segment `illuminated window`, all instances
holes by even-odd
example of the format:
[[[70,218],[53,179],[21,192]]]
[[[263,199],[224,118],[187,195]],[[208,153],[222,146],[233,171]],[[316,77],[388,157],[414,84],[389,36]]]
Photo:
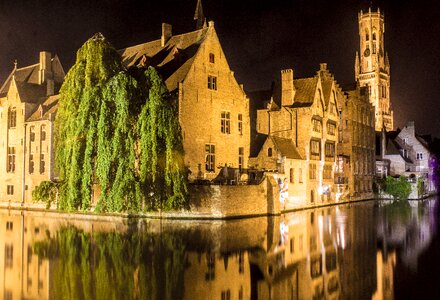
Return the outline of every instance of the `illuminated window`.
[[[10,172],[15,172],[15,162],[16,148],[14,147],[8,147],[7,158],[7,171]]]
[[[334,136],[336,131],[336,124],[331,122],[328,122],[327,125],[327,134],[332,135]]]
[[[319,140],[311,140],[310,143],[310,154],[313,156],[320,156],[321,144]]]
[[[215,55],[213,53],[209,53],[209,61],[210,63],[214,63],[215,61]]]
[[[318,132],[320,133],[322,130],[322,124],[320,120],[314,118],[312,119],[313,131]]]
[[[241,136],[243,133],[243,118],[241,113],[239,113],[238,116],[238,131]]]
[[[214,171],[215,161],[215,145],[211,144],[206,144],[205,147],[205,167],[206,171],[210,171],[210,172]]]
[[[328,157],[334,157],[335,155],[335,145],[334,143],[330,143],[326,142],[325,145],[325,156]]]
[[[208,89],[215,90],[217,90],[217,77],[209,75],[208,78]]]
[[[221,111],[221,132],[226,134],[230,134],[230,112],[223,111],[222,113]]]
[[[15,107],[8,109],[8,127],[11,128],[15,128],[16,126],[16,109]]]

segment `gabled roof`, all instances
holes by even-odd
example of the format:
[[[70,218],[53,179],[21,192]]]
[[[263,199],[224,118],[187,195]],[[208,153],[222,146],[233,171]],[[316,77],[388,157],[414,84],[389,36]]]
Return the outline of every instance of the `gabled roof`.
[[[289,159],[302,159],[297,150],[291,139],[283,138],[275,136],[269,136],[271,139],[276,149],[280,152],[281,152],[281,155]]]
[[[58,107],[59,95],[52,95],[54,96],[50,96],[43,101],[38,107],[34,113],[25,121],[29,122],[34,121],[49,120],[51,114],[55,114],[57,111]]]
[[[119,50],[118,52],[122,55],[123,62],[127,67],[138,66],[154,66],[162,76],[166,84],[169,91],[173,91],[178,87],[178,83],[183,81],[188,73],[193,63],[196,54],[200,46],[208,35],[209,27],[180,35],[172,36],[162,48],[161,43],[161,39],[156,40]]]
[[[39,63],[32,65],[26,67],[15,69],[12,71],[1,88],[0,89],[0,96],[5,96],[9,90],[12,81],[14,77],[16,81],[17,82],[27,83],[34,84],[38,84],[39,76],[38,72],[39,70]]]
[[[296,79],[292,82],[294,82],[295,91],[296,90],[294,98],[294,106],[309,106],[313,104],[316,90],[316,86],[318,82],[318,79],[315,75],[315,77]]]

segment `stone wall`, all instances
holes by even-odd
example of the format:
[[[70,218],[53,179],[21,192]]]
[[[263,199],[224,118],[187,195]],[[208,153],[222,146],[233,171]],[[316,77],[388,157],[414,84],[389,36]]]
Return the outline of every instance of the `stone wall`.
[[[272,176],[268,176],[258,185],[239,185],[235,186],[225,185],[189,185],[190,199],[190,208],[191,214],[195,217],[220,218],[227,218],[251,216],[264,215],[273,215],[280,214],[279,189],[277,184]]]

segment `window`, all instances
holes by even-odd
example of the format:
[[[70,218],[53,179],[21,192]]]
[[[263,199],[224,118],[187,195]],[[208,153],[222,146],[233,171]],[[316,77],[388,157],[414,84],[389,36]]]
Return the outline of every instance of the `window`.
[[[316,164],[310,164],[309,167],[309,178],[313,180],[315,180],[317,176],[316,175]]]
[[[230,112],[223,111],[222,113],[221,111],[221,132],[226,134],[230,134]]]
[[[299,183],[302,183],[303,182],[302,175],[302,168],[299,168],[298,179],[299,179]]]
[[[215,55],[213,53],[209,53],[209,61],[210,63],[214,63],[215,61]]]
[[[311,277],[314,278],[315,278],[321,275],[322,273],[322,264],[321,257],[317,258],[316,258],[312,260],[311,261],[310,265],[311,271]]]
[[[336,124],[332,123],[333,122],[328,122],[327,125],[327,134],[334,136],[336,131]]]
[[[222,291],[221,294],[221,300],[230,300],[231,298],[231,294],[229,289],[225,291]]]
[[[205,273],[205,280],[207,281],[214,280],[215,278],[215,254],[209,253],[208,252],[206,256],[207,266],[207,273]]]
[[[373,42],[373,54],[376,54],[377,51],[376,46],[376,42]]]
[[[416,154],[416,159],[419,160],[423,160],[423,153],[419,152]]]
[[[13,222],[11,221],[7,221],[6,224],[6,230],[8,231],[12,231],[13,229]]]
[[[319,156],[320,154],[320,141],[318,140],[311,140],[310,143],[310,151],[311,155]]]
[[[323,174],[323,178],[326,179],[332,179],[332,166],[328,165],[325,165],[324,167]]]
[[[239,272],[240,274],[244,273],[244,255],[242,251],[240,251],[239,254]]]
[[[6,244],[5,247],[5,268],[12,268],[13,264],[13,245],[11,244]]]
[[[325,145],[325,156],[328,157],[335,157],[335,144],[333,143],[326,142]]]
[[[29,174],[33,174],[34,172],[34,159],[33,154],[29,154]]]
[[[366,41],[369,41],[369,35],[370,34],[366,33]]]
[[[239,147],[238,156],[238,162],[239,170],[243,170],[242,169],[244,166],[244,149],[243,147]]]
[[[268,148],[268,152],[267,153],[268,157],[272,157],[273,153],[273,152],[272,148]]]
[[[15,172],[15,160],[16,148],[14,147],[8,147],[7,158],[7,171],[10,172]]]
[[[46,139],[46,129],[45,125],[43,125],[41,126],[40,139],[41,141],[45,141]]]
[[[215,90],[217,90],[217,77],[209,75],[208,78],[208,89]]]
[[[376,41],[376,33],[374,31],[373,36],[373,41]]]
[[[403,145],[407,145],[408,141],[407,137],[406,139],[405,137],[403,140]]]
[[[214,171],[215,159],[215,145],[210,144],[206,144],[205,147],[205,167],[206,171],[210,171],[210,172]]]
[[[294,168],[290,168],[290,183],[294,183]]]
[[[12,185],[7,185],[7,195],[13,195],[14,193],[14,186]]]
[[[332,115],[336,115],[336,112],[335,105],[332,101],[330,104],[329,110],[330,108],[330,114]],[[336,96],[334,90],[333,93],[333,98],[336,99]]]
[[[29,135],[30,142],[34,142],[35,140],[35,128],[36,127],[32,126],[30,128],[30,137]]]
[[[15,128],[16,126],[16,109],[15,107],[8,109],[8,127],[11,128]]]
[[[40,172],[42,175],[45,171],[45,154],[40,154]]]
[[[322,124],[320,120],[314,118],[312,119],[313,131],[317,132],[321,132],[322,130]]]
[[[243,127],[241,126],[243,126],[242,122],[243,124],[243,118],[241,113],[239,113],[238,116],[238,132],[241,136],[243,133]]]

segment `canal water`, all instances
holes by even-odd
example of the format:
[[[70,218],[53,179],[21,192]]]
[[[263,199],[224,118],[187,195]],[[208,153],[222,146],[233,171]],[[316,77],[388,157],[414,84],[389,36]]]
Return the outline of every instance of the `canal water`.
[[[0,299],[221,299],[415,299],[440,298],[440,245],[438,209],[438,200],[434,198],[417,202],[396,202],[373,201],[300,211],[280,216],[226,221],[201,221],[126,219],[85,220],[81,218],[66,218],[62,215],[31,212],[0,210]]]

